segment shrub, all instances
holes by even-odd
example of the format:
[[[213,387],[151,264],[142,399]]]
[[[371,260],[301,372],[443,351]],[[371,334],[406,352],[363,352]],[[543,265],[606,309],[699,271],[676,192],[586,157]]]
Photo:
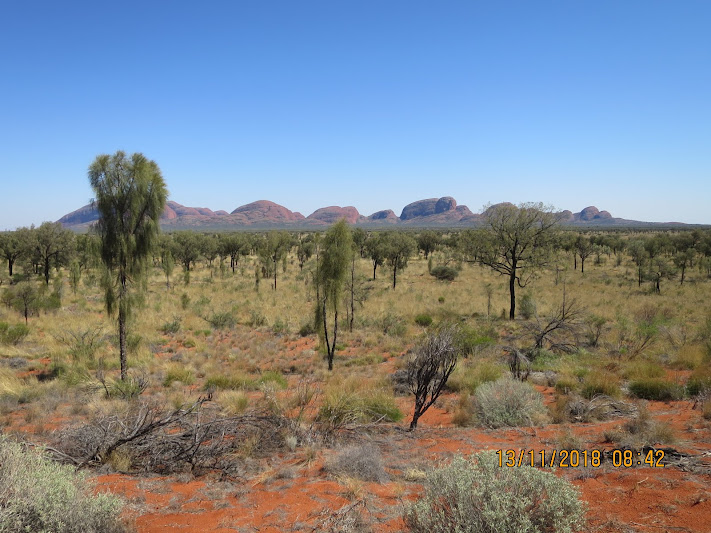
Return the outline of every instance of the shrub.
[[[675,442],[675,437],[672,428],[667,424],[654,421],[645,405],[640,405],[636,415],[628,421],[621,427],[609,430],[604,433],[604,438],[606,442],[614,443],[621,448],[640,449],[646,446],[651,446],[659,444],[670,444]]]
[[[7,322],[0,322],[0,344],[7,344],[18,345],[29,333],[29,328],[24,324],[18,324],[10,326]]]
[[[333,457],[326,461],[325,469],[333,474],[351,476],[367,481],[382,483],[388,481],[388,477],[383,465],[380,451],[378,447],[372,444],[367,444],[363,445],[355,445],[344,448]]]
[[[175,316],[172,321],[164,323],[160,328],[161,332],[167,335],[169,334],[173,334],[177,333],[180,329],[181,325],[181,317]]]
[[[468,460],[457,456],[450,465],[434,470],[426,476],[424,497],[405,509],[404,520],[410,531],[426,533],[444,533],[455,532],[464,533],[495,532],[499,533],[544,532],[571,533],[583,527],[585,507],[579,499],[579,490],[565,479],[529,466],[513,468],[500,468],[497,453],[484,451]]]
[[[527,320],[534,316],[536,314],[537,308],[536,304],[531,294],[526,294],[522,296],[519,305],[519,310],[521,317]]]
[[[302,337],[307,337],[307,336],[315,334],[316,332],[313,322],[310,321],[301,326],[299,330],[299,335]]]
[[[84,477],[72,467],[59,465],[51,462],[35,451],[26,451],[18,444],[12,443],[0,435],[0,532],[18,532],[23,531],[65,533],[116,533],[129,531],[119,518],[122,505],[118,499],[108,494],[95,494],[86,483]]]
[[[205,319],[214,329],[232,329],[236,324],[236,320],[231,312],[219,312],[217,313],[213,313],[212,315]]]
[[[254,310],[250,310],[250,318],[247,324],[251,327],[260,327],[266,325],[267,321],[266,317],[258,311]]]
[[[383,317],[381,322],[382,326],[383,333],[387,335],[396,336],[401,336],[405,334],[406,330],[405,324],[403,322],[402,318],[389,313]]]
[[[628,387],[630,394],[638,398],[657,401],[668,401],[681,399],[684,395],[684,391],[683,387],[675,383],[659,379],[654,378],[650,379],[642,379],[631,382]]]
[[[514,380],[508,377],[504,377],[494,382],[486,383],[478,387],[475,393],[475,405],[477,418],[480,424],[490,428],[511,427],[533,425],[543,422],[546,417],[546,410],[544,406],[542,396],[529,384]]]
[[[690,376],[687,385],[687,391],[690,396],[695,396],[709,392],[711,392],[711,366],[705,365],[694,370]]]
[[[455,341],[459,352],[464,356],[474,355],[478,353],[483,349],[494,344],[498,339],[498,334],[495,329],[491,326],[480,329],[476,329],[466,325],[460,325],[457,329]]]
[[[274,334],[279,335],[288,334],[289,332],[288,322],[283,321],[281,318],[277,318],[273,324],[271,329]]]
[[[453,281],[457,277],[459,273],[457,269],[449,266],[442,265],[432,268],[430,274],[433,276],[442,281]]]
[[[241,391],[228,390],[220,394],[218,398],[218,402],[226,413],[230,415],[237,415],[243,413],[248,406],[249,400],[245,393]]]
[[[415,316],[414,322],[418,325],[422,327],[428,327],[432,324],[433,320],[431,316],[428,314],[419,314]]]

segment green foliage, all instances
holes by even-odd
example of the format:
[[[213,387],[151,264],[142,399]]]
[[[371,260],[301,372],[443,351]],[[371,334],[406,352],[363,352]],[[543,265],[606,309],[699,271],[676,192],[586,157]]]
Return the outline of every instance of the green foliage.
[[[687,385],[687,391],[690,397],[711,392],[711,366],[707,364],[702,366],[701,366],[694,370],[689,378]]]
[[[481,328],[475,328],[463,323],[457,330],[455,341],[458,349],[463,356],[476,355],[483,349],[488,346],[495,344],[499,337],[497,332],[493,325],[489,324]]]
[[[254,379],[242,374],[218,374],[216,375],[208,376],[205,383],[204,389],[209,391],[210,390],[254,390],[258,389],[258,384]]]
[[[134,303],[133,293],[140,292],[144,287],[142,282],[148,259],[157,241],[160,230],[159,221],[165,206],[168,192],[158,165],[139,153],[134,153],[129,159],[123,151],[118,151],[113,155],[98,155],[89,168],[89,179],[96,198],[95,203],[99,216],[96,227],[100,240],[100,256],[105,268],[103,284],[107,312],[111,315],[118,311],[119,335],[122,339],[126,336],[127,320]],[[124,343],[120,342],[121,379],[127,379],[127,364]]]
[[[491,428],[511,427],[535,425],[542,422],[546,419],[546,410],[543,403],[542,395],[535,390],[531,385],[507,377],[503,377],[496,381],[480,385],[476,390],[474,396],[477,419],[481,425]]]
[[[0,344],[6,344],[17,345],[28,335],[30,330],[26,324],[20,324],[10,325],[5,322],[0,322]]]
[[[181,318],[178,316],[174,316],[172,321],[164,323],[160,328],[160,331],[164,334],[168,335],[169,334],[173,334],[177,333],[180,329],[181,325]]]
[[[263,372],[257,381],[258,384],[271,384],[282,390],[287,388],[288,384],[287,380],[281,372],[274,370],[268,370]]]
[[[449,266],[442,265],[431,268],[430,274],[440,281],[453,281],[459,275],[459,271],[455,268]]]
[[[519,308],[520,314],[523,318],[527,320],[536,315],[537,309],[536,303],[531,294],[524,294],[520,301]]]
[[[142,394],[147,389],[148,384],[144,377],[129,376],[124,379],[111,381],[107,386],[107,396],[114,398],[120,398],[128,400],[136,398]]]
[[[56,464],[43,457],[39,452],[25,449],[20,445],[9,441],[6,437],[0,436],[0,533],[26,532],[47,533],[125,533],[129,529],[120,521],[121,503],[116,497],[103,493],[96,494],[86,482],[84,476],[73,467]]]
[[[188,368],[181,366],[171,366],[166,373],[163,382],[163,387],[169,387],[174,382],[179,382],[185,385],[191,385],[195,379],[193,372]]]
[[[498,455],[493,452],[482,452],[468,460],[458,456],[448,465],[432,471],[426,476],[424,496],[418,501],[405,507],[404,520],[409,530],[418,533],[495,533],[544,533],[548,532],[572,533],[581,529],[584,524],[585,505],[581,503],[579,490],[568,481],[553,474],[528,466],[512,468],[500,467]]]
[[[186,293],[182,293],[181,296],[181,307],[184,311],[185,310],[187,309],[190,303],[190,298],[188,294]]]
[[[302,337],[307,337],[307,336],[315,334],[316,332],[313,322],[314,321],[310,321],[304,324],[303,324],[299,330],[299,335]]]
[[[349,424],[375,422],[396,422],[402,419],[403,415],[391,394],[382,389],[358,390],[348,386],[331,388],[325,395],[323,403],[318,415],[318,420],[334,427]]]
[[[406,327],[403,319],[402,318],[391,313],[387,313],[381,320],[381,325],[383,333],[387,335],[394,336],[403,336],[406,332]]]
[[[236,324],[236,320],[232,313],[228,311],[229,312],[216,312],[204,319],[215,329],[232,329]]]
[[[266,316],[260,312],[253,309],[249,311],[250,317],[247,324],[251,327],[260,327],[266,325],[267,321]]]
[[[433,321],[431,315],[424,313],[415,316],[414,323],[422,327],[428,327],[432,325]]]
[[[643,378],[630,383],[628,387],[630,394],[638,398],[657,401],[669,401],[682,399],[684,395],[684,388],[678,384],[661,379],[655,378]]]
[[[586,374],[584,378],[580,393],[583,398],[591,399],[596,396],[603,395],[615,398],[620,396],[619,378],[614,374],[610,372],[600,371],[594,371]]]
[[[454,371],[447,383],[447,387],[452,390],[458,392],[466,392],[473,394],[480,385],[498,380],[503,374],[506,369],[501,365],[491,361],[485,360],[471,364],[465,365],[459,365]]]

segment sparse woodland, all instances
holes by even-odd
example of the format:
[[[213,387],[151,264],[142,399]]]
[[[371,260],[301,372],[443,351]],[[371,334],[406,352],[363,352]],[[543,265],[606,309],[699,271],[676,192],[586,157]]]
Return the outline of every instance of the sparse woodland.
[[[456,487],[436,482],[438,467],[448,468],[447,480],[492,487],[548,483],[559,500],[542,504],[535,531],[548,531],[560,501],[569,515],[561,531],[576,531],[586,522],[593,531],[617,531],[643,521],[642,515],[615,515],[615,498],[646,507],[666,489],[665,510],[648,511],[671,530],[694,531],[689,524],[709,511],[711,416],[711,231],[571,230],[546,218],[527,229],[528,248],[511,250],[495,229],[399,231],[366,231],[339,226],[348,236],[347,250],[337,232],[163,233],[149,251],[145,270],[135,273],[125,339],[127,369],[122,379],[116,321],[106,313],[103,284],[106,277],[96,234],[75,235],[52,223],[0,234],[0,417],[0,449],[12,440],[43,451],[49,461],[74,467],[126,500],[123,518],[142,531],[155,531],[164,512],[215,520],[214,531],[240,529],[252,524],[287,531],[448,531],[457,524],[439,520],[441,498],[463,498]],[[601,450],[604,465],[558,469],[551,479],[492,465],[492,455],[468,456],[486,449],[531,449],[540,472],[552,472],[540,462],[540,450]],[[666,468],[613,466],[612,449],[642,453],[665,449]],[[489,515],[517,515],[513,532],[530,508],[504,499]],[[309,487],[322,499],[300,509],[293,493]],[[255,510],[282,496],[280,518]],[[199,483],[201,495],[181,500],[179,487]],[[482,502],[461,501],[458,513],[481,513]],[[176,493],[158,505],[147,494],[161,490]],[[0,489],[0,522],[5,507]]]

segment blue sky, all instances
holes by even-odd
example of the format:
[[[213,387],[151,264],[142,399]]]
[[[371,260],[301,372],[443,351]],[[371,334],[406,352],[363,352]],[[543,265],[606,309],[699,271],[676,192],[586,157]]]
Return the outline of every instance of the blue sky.
[[[268,199],[307,215],[322,205],[355,205],[363,215],[389,207],[396,211],[418,199],[451,195],[477,213],[485,203],[539,201],[574,212],[592,204],[617,216],[639,220],[711,223],[711,5],[706,1],[472,1],[460,2],[379,1],[81,2],[27,2],[1,3],[0,33],[0,230],[56,219],[86,203],[93,196],[85,173],[96,154],[138,150],[159,163],[173,200],[186,205],[230,210],[255,200]]]

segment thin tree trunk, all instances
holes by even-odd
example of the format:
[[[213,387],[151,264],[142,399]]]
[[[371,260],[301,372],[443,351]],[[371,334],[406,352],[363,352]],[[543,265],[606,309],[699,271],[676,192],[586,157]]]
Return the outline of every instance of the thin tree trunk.
[[[514,269],[510,276],[509,284],[510,292],[510,308],[509,319],[514,321],[515,315],[515,304],[516,306],[515,297],[515,282],[516,278]]]
[[[118,316],[119,330],[119,343],[120,357],[121,379],[124,382],[127,378],[127,366],[126,343],[126,319],[125,312],[121,303],[119,303],[119,312]]]
[[[396,263],[395,266],[393,268],[393,289],[397,288],[396,287],[396,276],[397,268]]]
[[[351,280],[350,303],[350,310],[349,331],[351,332],[353,331],[354,317],[354,302],[355,280],[355,253],[352,258],[351,273]]]

